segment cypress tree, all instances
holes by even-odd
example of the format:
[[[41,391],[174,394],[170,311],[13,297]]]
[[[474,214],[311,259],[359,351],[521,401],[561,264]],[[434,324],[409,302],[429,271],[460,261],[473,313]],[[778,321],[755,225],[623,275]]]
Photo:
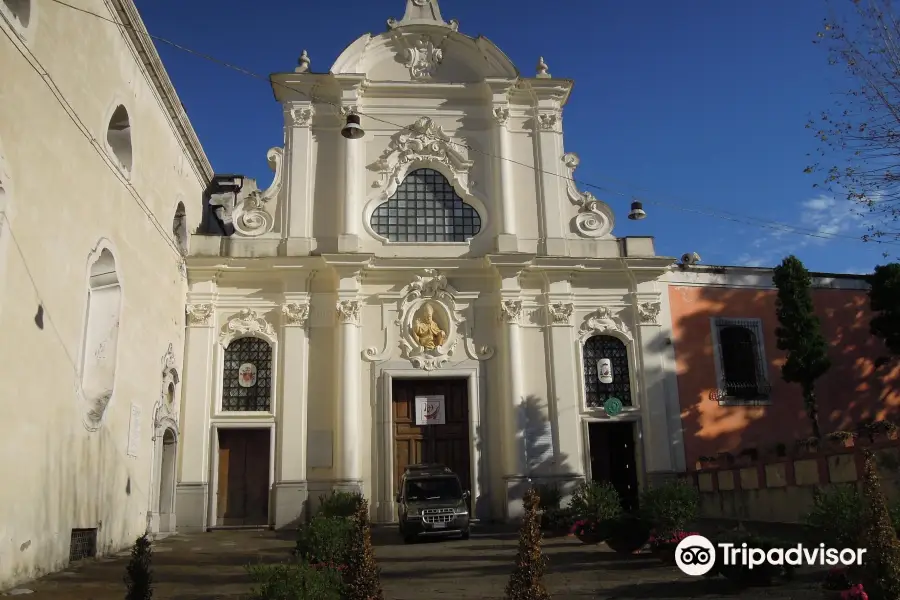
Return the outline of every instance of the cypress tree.
[[[542,555],[541,548],[542,535],[540,528],[540,518],[538,511],[540,499],[536,491],[532,488],[527,491],[524,498],[525,513],[521,524],[518,553],[516,559],[516,564],[506,589],[506,599],[511,600],[549,600],[550,596],[543,584],[542,579],[546,565],[546,558]]]
[[[828,353],[828,346],[821,331],[820,321],[815,314],[811,293],[811,276],[799,259],[792,255],[785,258],[779,266],[774,269],[774,283],[777,288],[776,312],[779,323],[776,333],[778,349],[786,352],[787,358],[781,370],[783,381],[800,384],[807,416],[810,421],[813,437],[821,440],[821,432],[819,428],[815,382],[830,369],[831,363]]]

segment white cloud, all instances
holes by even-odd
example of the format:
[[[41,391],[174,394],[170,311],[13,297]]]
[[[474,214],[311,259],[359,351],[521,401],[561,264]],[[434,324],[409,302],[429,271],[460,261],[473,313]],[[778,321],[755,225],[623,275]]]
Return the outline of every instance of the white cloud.
[[[752,241],[749,248],[733,261],[740,266],[772,266],[780,262],[783,257],[795,253],[802,248],[810,246],[821,246],[835,241],[852,242],[844,237],[861,237],[868,225],[870,217],[865,208],[848,200],[839,200],[824,194],[804,201],[799,204],[799,218],[797,224],[781,228],[774,224],[771,228],[759,229],[761,234]]]

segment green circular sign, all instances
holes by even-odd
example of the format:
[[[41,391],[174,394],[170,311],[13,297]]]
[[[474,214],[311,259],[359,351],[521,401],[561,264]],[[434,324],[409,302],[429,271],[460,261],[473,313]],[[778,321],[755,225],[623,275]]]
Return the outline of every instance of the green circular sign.
[[[604,411],[610,416],[615,416],[622,412],[623,407],[623,403],[617,398],[613,397],[606,400],[603,405]]]

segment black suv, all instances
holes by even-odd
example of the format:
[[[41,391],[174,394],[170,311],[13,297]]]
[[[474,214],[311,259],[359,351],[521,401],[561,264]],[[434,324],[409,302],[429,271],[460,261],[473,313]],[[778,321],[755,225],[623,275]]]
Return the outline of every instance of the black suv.
[[[411,543],[421,536],[459,536],[468,540],[470,531],[470,519],[468,507],[469,492],[462,489],[458,476],[445,466],[433,464],[426,465],[411,465],[406,468],[400,480],[400,490],[396,498],[397,503],[400,532],[406,543]]]

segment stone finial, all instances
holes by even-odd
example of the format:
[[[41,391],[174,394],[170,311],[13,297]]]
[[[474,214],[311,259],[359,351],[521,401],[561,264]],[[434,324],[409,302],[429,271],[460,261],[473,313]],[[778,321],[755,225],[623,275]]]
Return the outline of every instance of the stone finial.
[[[545,62],[543,57],[539,57],[539,61],[536,68],[536,77],[541,78],[550,78],[551,76],[548,71],[549,67]]]
[[[294,68],[296,73],[305,73],[309,72],[310,65],[310,61],[307,50],[304,49],[301,54],[298,60],[298,67]]]

